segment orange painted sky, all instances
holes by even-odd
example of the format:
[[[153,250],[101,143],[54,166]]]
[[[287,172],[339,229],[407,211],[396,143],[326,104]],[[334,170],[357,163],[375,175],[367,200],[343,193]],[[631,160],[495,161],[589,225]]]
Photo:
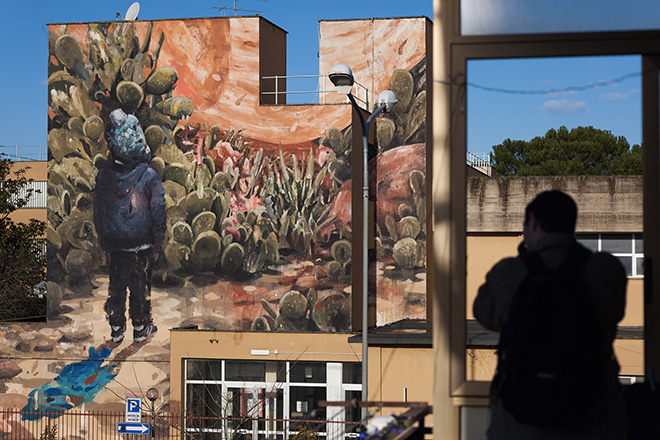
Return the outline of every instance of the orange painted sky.
[[[259,104],[259,17],[217,18],[155,21],[152,33],[150,50],[154,49],[161,31],[165,36],[157,67],[175,67],[179,77],[173,96],[186,96],[192,100],[195,110],[190,122],[217,126],[222,130],[241,130],[256,143],[274,147],[281,142],[283,146],[308,148],[310,141],[320,138],[330,126],[342,129],[349,125],[351,120],[350,105],[303,105],[275,106]],[[394,20],[362,20],[323,22],[321,27],[320,70],[328,70],[334,63],[343,62],[352,65],[356,80],[370,89],[372,102],[377,90],[388,88],[391,72],[397,68],[410,69],[422,59],[425,53],[424,38],[419,26],[423,19],[398,19]],[[84,46],[87,39],[87,24],[69,26],[69,30]],[[143,41],[147,27],[147,22],[136,22],[138,37]]]

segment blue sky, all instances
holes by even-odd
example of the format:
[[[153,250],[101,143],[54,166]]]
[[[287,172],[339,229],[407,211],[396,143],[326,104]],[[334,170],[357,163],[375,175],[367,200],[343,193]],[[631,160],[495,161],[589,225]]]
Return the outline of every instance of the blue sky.
[[[544,135],[549,128],[588,126],[610,131],[613,135],[625,137],[631,145],[641,143],[641,58],[637,56],[620,56],[616,57],[597,57],[497,60],[473,60],[468,63],[468,82],[475,86],[468,86],[468,150],[477,153],[486,152],[507,138],[527,140]],[[478,86],[504,90],[484,90]]]
[[[484,153],[507,138],[528,140],[560,126],[592,125],[626,137],[631,144],[641,142],[641,80],[637,75],[616,83],[610,81],[641,70],[639,57],[537,60],[470,61],[467,80],[476,86],[517,91],[548,90],[595,84],[600,86],[581,91],[541,94],[514,94],[468,87],[468,148],[474,153]],[[47,113],[47,23],[102,21],[115,20],[117,11],[123,15],[134,0],[97,2],[88,0],[5,0],[0,18],[0,95],[3,104],[0,108],[0,145],[37,145],[46,143]],[[334,0],[330,2],[302,0],[237,0],[237,8],[254,10],[288,32],[288,75],[318,74],[318,21],[322,19],[339,19],[385,17],[433,16],[432,0]],[[233,12],[217,10],[213,7],[231,7],[234,0],[198,0],[192,1],[142,0],[139,19],[185,18],[233,15]],[[255,15],[251,12],[242,12],[238,15]]]

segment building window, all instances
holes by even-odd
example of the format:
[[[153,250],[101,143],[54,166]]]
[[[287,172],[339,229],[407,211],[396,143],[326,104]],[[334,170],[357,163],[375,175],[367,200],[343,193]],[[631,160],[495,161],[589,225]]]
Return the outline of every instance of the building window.
[[[643,237],[641,233],[610,233],[606,234],[577,234],[578,241],[586,247],[595,252],[607,252],[618,258],[624,266],[629,277],[643,277],[644,274],[643,269]]]
[[[185,387],[184,391],[186,431],[194,438],[270,438],[284,440],[301,431],[313,431],[320,438],[357,438],[356,429],[357,423],[360,419],[360,410],[341,407],[320,408],[318,401],[346,401],[361,397],[361,384],[355,379],[361,377],[361,364],[324,362],[187,359],[184,364]]]
[[[47,208],[47,181],[28,181],[22,190],[12,196],[13,200],[26,198],[28,190],[34,190],[30,196],[26,204],[22,209],[37,208]]]

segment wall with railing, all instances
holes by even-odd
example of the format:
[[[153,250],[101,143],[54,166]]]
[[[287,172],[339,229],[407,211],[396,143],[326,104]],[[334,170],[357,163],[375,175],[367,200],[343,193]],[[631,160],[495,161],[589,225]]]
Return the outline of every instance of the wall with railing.
[[[48,149],[47,145],[16,145],[12,146],[0,145],[0,158],[9,159],[15,162],[22,161],[46,161],[48,158]]]
[[[466,161],[467,165],[479,171],[487,176],[492,176],[492,167],[490,161],[490,153],[483,153],[477,154],[466,151]]]
[[[349,103],[347,97],[343,96],[332,96],[332,98],[328,98],[328,94],[337,94],[334,86],[330,82],[327,75],[289,75],[285,76],[276,75],[261,77],[265,84],[273,84],[272,91],[261,91],[262,98],[261,102],[274,102],[274,105],[304,105],[317,104],[324,105],[332,103]],[[366,87],[356,82],[353,90],[353,94],[357,102],[369,111],[369,92]],[[285,80],[282,90],[278,90],[282,80]],[[274,99],[264,99],[270,96],[274,96]]]

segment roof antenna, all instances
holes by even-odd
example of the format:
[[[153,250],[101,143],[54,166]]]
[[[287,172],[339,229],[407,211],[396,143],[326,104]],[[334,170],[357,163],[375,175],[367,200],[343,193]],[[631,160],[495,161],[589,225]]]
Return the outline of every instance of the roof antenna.
[[[264,12],[262,11],[252,10],[242,9],[238,9],[236,4],[238,0],[233,0],[233,7],[212,7],[221,11],[229,11],[233,10],[235,18],[237,16],[237,12],[249,12],[258,14]],[[263,2],[267,2],[270,0],[258,0]]]

